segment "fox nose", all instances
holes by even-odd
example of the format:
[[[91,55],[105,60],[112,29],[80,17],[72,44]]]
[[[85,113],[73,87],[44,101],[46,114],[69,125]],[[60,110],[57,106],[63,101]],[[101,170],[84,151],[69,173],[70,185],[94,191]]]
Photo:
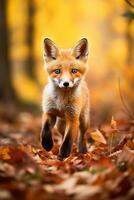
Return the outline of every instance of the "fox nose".
[[[69,85],[69,82],[65,82],[62,84],[66,87],[70,86]]]

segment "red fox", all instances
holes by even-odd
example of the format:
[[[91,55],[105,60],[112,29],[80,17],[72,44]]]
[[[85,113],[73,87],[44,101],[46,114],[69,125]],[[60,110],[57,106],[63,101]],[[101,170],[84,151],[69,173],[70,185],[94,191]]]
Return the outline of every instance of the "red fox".
[[[87,85],[84,79],[88,66],[88,40],[85,38],[81,39],[72,49],[62,49],[58,48],[52,40],[46,38],[44,41],[44,52],[45,68],[48,73],[48,83],[44,89],[43,96],[43,121],[41,133],[41,143],[45,150],[49,151],[53,148],[52,129],[56,126],[58,130],[63,136],[63,141],[59,150],[58,159],[63,159],[69,156],[72,150],[73,144],[78,139],[78,149],[79,153],[86,153],[87,151],[86,142],[84,138],[84,135],[89,126],[89,93]]]

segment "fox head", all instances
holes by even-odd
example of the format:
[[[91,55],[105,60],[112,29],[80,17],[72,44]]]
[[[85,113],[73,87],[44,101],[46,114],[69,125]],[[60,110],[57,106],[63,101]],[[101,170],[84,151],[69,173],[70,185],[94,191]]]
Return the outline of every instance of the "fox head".
[[[54,84],[60,88],[72,88],[78,86],[81,81],[83,78],[87,69],[88,53],[88,42],[86,38],[81,39],[72,49],[61,49],[57,47],[53,41],[47,38],[45,39],[44,40],[44,52],[45,66],[50,78]]]

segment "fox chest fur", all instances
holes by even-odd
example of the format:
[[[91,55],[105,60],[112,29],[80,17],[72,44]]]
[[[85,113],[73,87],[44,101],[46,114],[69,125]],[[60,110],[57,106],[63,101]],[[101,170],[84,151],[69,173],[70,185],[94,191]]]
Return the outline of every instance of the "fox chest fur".
[[[51,113],[60,117],[66,117],[64,116],[74,117],[75,115],[79,115],[79,114],[84,106],[85,102],[83,102],[83,98],[85,98],[85,95],[81,94],[81,88],[77,88],[72,92],[71,92],[66,89],[65,90],[61,92],[58,88],[56,90],[50,82],[45,88],[44,90],[43,97],[43,111],[46,112]]]

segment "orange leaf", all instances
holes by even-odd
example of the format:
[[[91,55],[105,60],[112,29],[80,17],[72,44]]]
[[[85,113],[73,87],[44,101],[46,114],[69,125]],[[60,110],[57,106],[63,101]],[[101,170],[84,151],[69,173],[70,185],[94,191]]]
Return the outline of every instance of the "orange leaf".
[[[111,124],[110,125],[112,129],[118,130],[117,129],[117,123],[112,115]]]
[[[0,159],[3,160],[9,160],[11,158],[10,155],[10,151],[9,147],[0,147]]]

